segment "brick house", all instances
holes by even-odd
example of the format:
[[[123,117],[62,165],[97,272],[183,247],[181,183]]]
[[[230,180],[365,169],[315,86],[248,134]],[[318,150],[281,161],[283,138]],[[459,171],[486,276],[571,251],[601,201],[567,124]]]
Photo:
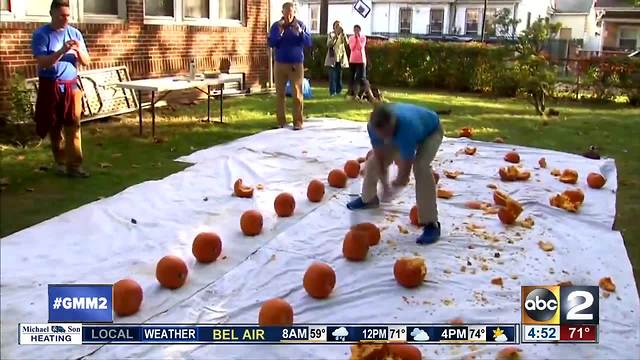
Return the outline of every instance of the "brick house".
[[[132,79],[172,75],[187,72],[189,61],[195,57],[199,70],[245,73],[244,88],[257,89],[269,83],[269,53],[266,37],[268,26],[269,0],[70,0],[73,26],[78,27],[83,34],[92,59],[91,70],[116,66],[127,66]],[[0,117],[4,116],[9,108],[8,95],[8,82],[16,72],[23,72],[27,78],[37,76],[36,64],[31,54],[31,33],[39,26],[50,21],[49,12],[50,0],[0,0]]]
[[[598,26],[601,26],[602,40],[600,52],[632,52],[640,49],[640,7],[632,5],[630,1],[626,0],[598,0],[595,5],[597,16]]]

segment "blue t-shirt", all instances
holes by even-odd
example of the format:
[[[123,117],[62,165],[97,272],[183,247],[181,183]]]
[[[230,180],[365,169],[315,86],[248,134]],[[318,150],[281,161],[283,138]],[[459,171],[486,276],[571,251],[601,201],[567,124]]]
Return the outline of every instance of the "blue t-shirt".
[[[282,35],[280,33],[278,22],[272,24],[268,38],[268,43],[270,47],[275,48],[275,59],[277,63],[294,64],[304,63],[304,47],[310,47],[312,44],[312,40],[304,24],[300,21],[295,19],[300,29],[298,34],[294,33],[290,27],[287,27]]]
[[[391,145],[398,149],[400,155],[403,160],[414,160],[417,148],[425,139],[439,128],[440,122],[438,114],[426,108],[410,104],[397,103],[389,106],[396,119],[396,129],[391,141]],[[385,145],[384,141],[376,135],[374,131],[369,124],[368,131],[372,146],[375,148],[381,147]]]
[[[87,52],[85,43],[81,32],[77,29],[69,25],[64,28],[59,30],[55,30],[48,24],[38,28],[33,32],[31,45],[33,54],[35,57],[50,55],[54,53],[63,47],[64,43],[70,40],[78,40],[81,50]],[[75,51],[70,50],[55,64],[49,68],[39,68],[38,76],[43,78],[57,80],[73,80],[77,78],[77,60]]]

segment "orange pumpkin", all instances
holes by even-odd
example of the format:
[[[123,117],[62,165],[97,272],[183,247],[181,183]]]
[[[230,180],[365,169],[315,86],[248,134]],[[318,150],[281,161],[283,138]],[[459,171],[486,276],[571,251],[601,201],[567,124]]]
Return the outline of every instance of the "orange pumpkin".
[[[554,207],[561,208],[570,212],[577,212],[581,204],[579,203],[573,203],[567,195],[563,194],[557,194],[550,198],[550,205]]]
[[[540,167],[542,168],[546,168],[547,167],[547,163],[545,158],[543,157],[541,158],[540,158],[538,162]]]
[[[309,295],[314,298],[321,299],[327,298],[333,290],[336,282],[336,275],[332,267],[325,263],[319,262],[315,262],[309,266],[309,267],[305,273],[303,279],[303,286]]]
[[[516,177],[517,180],[520,181],[525,181],[529,179],[531,175],[531,173],[527,171],[520,171]]]
[[[515,223],[516,218],[514,214],[503,207],[504,208],[500,208],[498,212],[498,216],[501,222],[504,224],[510,225]]]
[[[365,260],[368,252],[369,246],[369,240],[366,232],[361,231],[357,231],[351,230],[346,235],[343,242],[343,254],[346,259],[353,261],[361,261]]]
[[[499,351],[496,357],[496,360],[518,360],[522,358],[521,354],[522,350],[514,346],[509,346]]]
[[[262,214],[255,210],[248,210],[243,213],[240,219],[240,226],[243,233],[247,236],[254,236],[259,235],[261,231],[263,226],[263,219]]]
[[[375,224],[369,223],[362,223],[354,226],[350,229],[352,230],[366,232],[370,247],[378,244],[381,238],[381,233],[379,228]]]
[[[137,313],[140,307],[143,299],[143,291],[140,285],[135,281],[131,279],[123,279],[113,284],[113,311],[119,316],[127,316]]]
[[[464,152],[466,155],[470,155],[471,156],[476,154],[477,148],[475,147],[465,147]]]
[[[313,180],[308,184],[307,195],[309,201],[314,202],[321,202],[325,193],[325,187],[323,183],[321,181],[317,180]]]
[[[437,196],[438,198],[449,199],[453,197],[454,195],[454,193],[452,191],[444,189],[438,188],[437,191]]]
[[[334,169],[329,173],[328,180],[329,185],[336,188],[342,188],[346,187],[347,181],[347,176],[345,172],[343,170],[339,169]]]
[[[260,326],[291,326],[293,323],[293,310],[290,304],[284,300],[279,298],[275,298],[266,301],[262,305],[259,312],[258,321]]]
[[[422,360],[422,354],[420,350],[416,346],[408,344],[403,344],[391,343],[387,346],[389,346],[389,350],[390,354],[393,359],[410,360]]]
[[[360,170],[360,163],[354,160],[349,160],[345,163],[344,167],[344,171],[348,177],[352,178],[356,178],[359,176]]]
[[[516,164],[520,162],[520,157],[518,153],[514,151],[510,151],[512,152],[509,152],[505,155],[504,160],[511,163],[516,163]]]
[[[507,202],[510,198],[511,197],[507,194],[499,190],[495,190],[493,194],[493,198],[496,205],[502,206],[506,206]]]
[[[274,202],[274,206],[276,214],[280,217],[290,217],[293,213],[295,209],[295,200],[293,196],[289,193],[281,193],[275,198]]]
[[[170,255],[164,257],[157,263],[156,272],[156,278],[163,287],[171,289],[179,289],[186,281],[188,273],[188,269],[185,262],[177,256]]]
[[[460,137],[464,137],[471,138],[473,135],[473,130],[472,128],[464,127],[459,130],[459,135]]]
[[[407,288],[413,288],[419,286],[424,280],[427,273],[427,268],[424,259],[420,257],[405,257],[397,260],[394,265],[394,277],[399,284]]]
[[[506,203],[506,207],[505,208],[516,218],[523,212],[523,208],[519,202],[511,198],[509,198]]]
[[[465,207],[469,209],[478,210],[482,209],[483,207],[483,203],[479,201],[471,200],[473,201],[468,201],[465,203]]]
[[[419,218],[418,209],[416,205],[415,205],[411,208],[410,212],[409,217],[410,215],[410,221],[412,225],[418,226],[420,227],[425,225],[419,222]]]
[[[567,196],[572,203],[580,203],[580,204],[584,202],[584,194],[581,189],[570,189],[572,190],[567,190],[562,193],[566,196]]]
[[[222,245],[220,237],[214,233],[208,233],[204,232],[197,235],[194,240],[192,246],[192,252],[194,256],[199,262],[204,263],[209,263],[214,261],[218,258],[220,254],[222,249]]]
[[[238,179],[234,184],[234,192],[235,196],[242,198],[251,198],[253,195],[254,189],[251,187],[243,185],[243,181],[242,179]]]
[[[576,183],[578,179],[578,175],[577,171],[570,169],[565,169],[559,179],[561,182],[571,184],[576,184]]]
[[[362,343],[355,344],[351,346],[351,356],[350,360],[378,360],[389,359],[390,354],[389,351],[389,345],[385,343],[364,343],[360,342]]]
[[[587,178],[587,183],[591,188],[598,189],[602,188],[605,184],[606,180],[601,174],[597,173],[590,173]]]
[[[499,169],[499,174],[502,181],[516,181],[519,173],[518,169],[514,166],[509,166],[507,167],[503,167]]]

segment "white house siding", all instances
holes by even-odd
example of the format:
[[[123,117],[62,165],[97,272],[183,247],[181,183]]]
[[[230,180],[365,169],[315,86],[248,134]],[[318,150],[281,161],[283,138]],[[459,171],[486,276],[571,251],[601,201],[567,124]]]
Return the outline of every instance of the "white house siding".
[[[544,18],[549,16],[548,11],[550,9],[553,0],[522,0],[517,7],[516,16],[520,21],[517,27],[517,34],[527,28],[527,24],[528,14],[531,13],[530,23],[534,23],[539,18],[545,19]]]

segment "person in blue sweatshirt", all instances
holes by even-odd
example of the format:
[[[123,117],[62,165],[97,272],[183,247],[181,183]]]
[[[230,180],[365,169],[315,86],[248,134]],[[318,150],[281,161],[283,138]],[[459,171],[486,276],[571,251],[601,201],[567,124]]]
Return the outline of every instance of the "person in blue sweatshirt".
[[[432,244],[440,238],[440,224],[438,220],[436,185],[432,172],[431,164],[442,142],[444,133],[437,113],[426,108],[410,104],[397,103],[380,105],[371,113],[368,125],[368,132],[373,149],[373,155],[367,160],[361,196],[346,205],[351,210],[365,209],[376,207],[380,204],[377,192],[378,181],[382,183],[383,197],[387,197],[408,184],[412,167],[415,177],[416,199],[419,222],[425,225],[423,233],[416,241],[420,244]],[[388,168],[394,160],[398,160],[398,175],[389,185]]]
[[[311,37],[302,21],[296,19],[294,4],[290,2],[285,2],[282,7],[283,18],[272,24],[268,39],[269,46],[275,49],[275,81],[277,98],[276,109],[278,125],[282,128],[287,124],[285,112],[285,104],[286,100],[285,93],[287,81],[291,81],[292,95],[294,105],[293,116],[294,130],[300,130],[303,125],[303,91],[304,69],[304,47],[311,47],[312,43]]]

